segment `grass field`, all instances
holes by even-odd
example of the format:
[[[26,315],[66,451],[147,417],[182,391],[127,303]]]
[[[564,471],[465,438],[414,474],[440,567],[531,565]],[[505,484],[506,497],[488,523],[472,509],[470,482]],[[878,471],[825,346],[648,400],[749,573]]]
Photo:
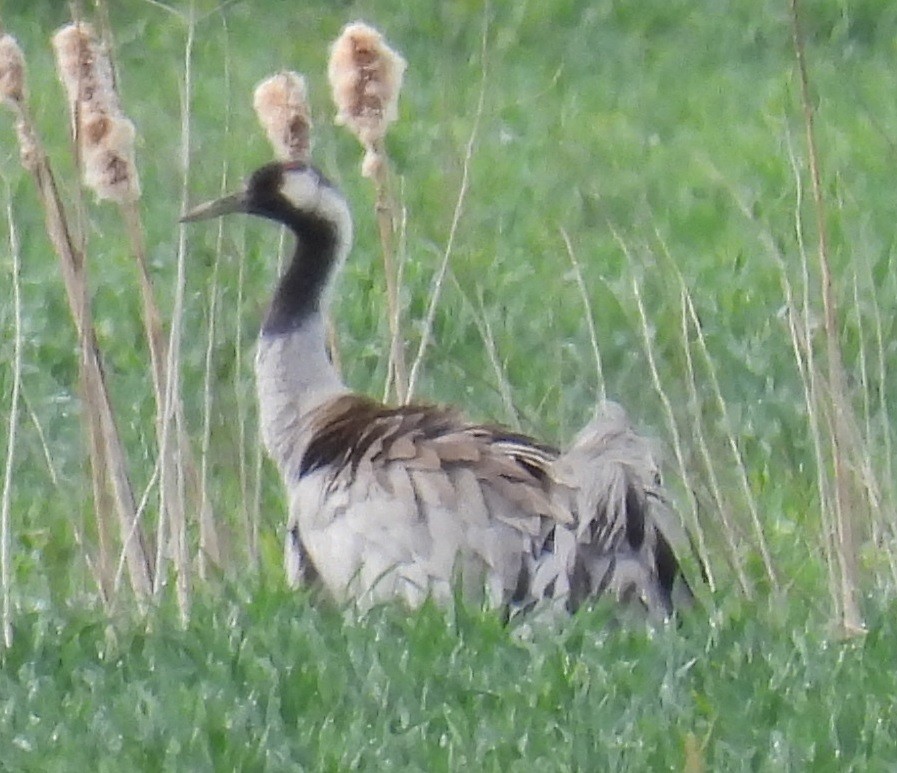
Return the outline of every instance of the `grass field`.
[[[831,441],[836,412],[827,361],[818,261],[819,231],[787,0],[482,2],[196,3],[168,6],[154,0],[114,0],[109,9],[123,109],[138,128],[142,229],[162,317],[178,321],[184,418],[214,511],[225,566],[192,583],[189,621],[179,615],[173,572],[148,617],[137,614],[127,587],[101,602],[94,573],[101,550],[87,453],[76,334],[33,181],[20,167],[11,117],[0,126],[4,235],[0,256],[0,417],[8,435],[11,647],[0,652],[0,767],[18,770],[124,769],[615,770],[890,770],[897,764],[893,430],[895,341],[892,190],[897,151],[897,101],[893,97],[897,9],[871,0],[806,0],[803,23],[826,232],[843,356],[851,443],[839,450],[852,478],[859,604],[868,633],[846,640],[833,632],[839,616]],[[700,610],[672,631],[618,630],[602,608],[583,612],[560,631],[538,630],[525,642],[480,611],[377,610],[362,620],[284,589],[280,561],[285,505],[276,472],[263,461],[256,434],[251,348],[282,249],[275,229],[243,218],[186,232],[182,284],[178,286],[181,204],[213,198],[271,157],[251,108],[254,84],[284,66],[307,74],[315,123],[314,161],[346,191],[355,213],[356,243],[334,304],[345,376],[359,390],[382,395],[388,354],[386,303],[372,187],[360,174],[357,140],[335,126],[326,80],[327,47],[345,23],[358,17],[378,26],[408,62],[399,116],[387,139],[403,215],[403,316],[410,360],[422,335],[431,284],[451,240],[450,261],[416,395],[463,405],[475,418],[500,420],[560,443],[569,439],[605,392],[663,444],[668,479],[687,526],[700,533],[713,578]],[[120,213],[79,188],[49,36],[70,19],[64,3],[5,0],[1,22],[26,51],[32,111],[87,255],[97,335],[137,497],[148,491],[145,521],[152,531],[158,511],[156,415],[134,267]],[[190,519],[186,532],[194,571],[199,527]],[[590,310],[601,361],[597,364],[586,310]],[[11,396],[17,378],[22,389],[14,417]]]

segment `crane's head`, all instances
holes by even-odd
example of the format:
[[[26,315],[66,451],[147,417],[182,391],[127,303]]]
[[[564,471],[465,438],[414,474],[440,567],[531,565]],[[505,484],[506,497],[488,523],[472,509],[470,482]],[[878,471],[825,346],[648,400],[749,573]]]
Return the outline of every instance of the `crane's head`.
[[[347,253],[352,235],[352,219],[346,200],[337,188],[316,168],[302,162],[273,162],[255,170],[242,190],[196,207],[182,217],[180,222],[191,222],[218,217],[232,213],[247,213],[276,221],[288,226],[302,238],[322,229],[328,229],[335,233],[340,252]]]

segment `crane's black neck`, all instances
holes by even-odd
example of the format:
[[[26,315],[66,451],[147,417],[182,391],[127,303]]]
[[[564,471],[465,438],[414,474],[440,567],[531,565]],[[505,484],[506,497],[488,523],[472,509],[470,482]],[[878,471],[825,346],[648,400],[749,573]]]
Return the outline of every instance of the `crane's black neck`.
[[[301,212],[283,202],[280,206],[270,208],[259,214],[285,224],[296,235],[296,246],[292,259],[278,283],[261,331],[262,335],[280,335],[295,331],[312,315],[320,311],[323,295],[338,258],[339,238],[336,226],[331,222],[313,214]]]

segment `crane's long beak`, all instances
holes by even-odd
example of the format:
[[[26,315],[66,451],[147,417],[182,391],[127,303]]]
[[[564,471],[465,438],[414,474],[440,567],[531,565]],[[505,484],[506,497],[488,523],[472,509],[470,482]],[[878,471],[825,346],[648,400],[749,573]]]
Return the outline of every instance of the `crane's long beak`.
[[[247,211],[247,205],[245,193],[241,191],[197,206],[181,217],[179,221],[183,223],[198,221],[222,216],[227,214]]]

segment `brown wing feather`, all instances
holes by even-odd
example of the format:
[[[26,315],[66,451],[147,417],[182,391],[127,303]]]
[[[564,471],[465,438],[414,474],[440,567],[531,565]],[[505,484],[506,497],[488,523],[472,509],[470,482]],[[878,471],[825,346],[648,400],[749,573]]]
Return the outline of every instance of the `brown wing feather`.
[[[343,395],[318,409],[311,425],[312,436],[303,455],[299,471],[301,477],[326,466],[335,477],[347,468],[354,474],[364,458],[406,462],[415,469],[435,469],[454,465],[477,466],[480,477],[486,476],[543,488],[551,463],[557,458],[558,450],[524,435],[493,425],[479,425],[468,422],[455,410],[440,406],[415,404],[391,407],[360,395]]]

